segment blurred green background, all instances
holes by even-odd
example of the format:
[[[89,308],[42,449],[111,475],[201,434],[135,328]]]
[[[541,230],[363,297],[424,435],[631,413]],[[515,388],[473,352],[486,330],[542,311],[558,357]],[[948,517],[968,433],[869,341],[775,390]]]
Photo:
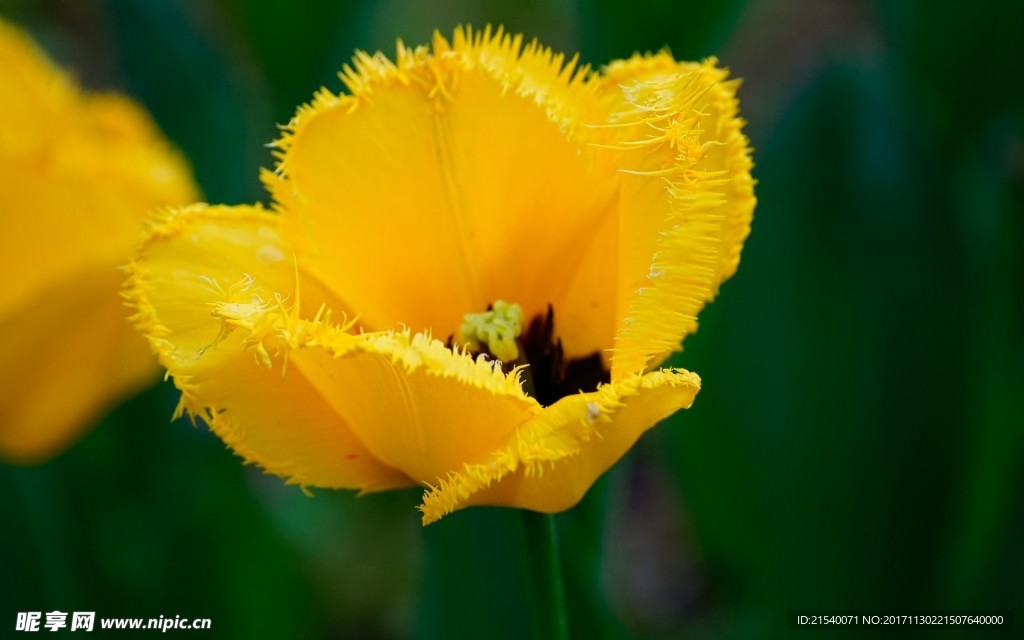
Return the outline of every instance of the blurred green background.
[[[264,144],[317,87],[341,88],[334,74],[356,48],[392,52],[396,36],[417,44],[460,23],[501,23],[598,65],[635,51],[670,47],[678,59],[716,55],[745,81],[740,99],[756,154],[759,206],[741,267],[674,363],[700,372],[705,385],[695,405],[652,432],[594,488],[579,508],[556,517],[563,545],[572,635],[577,638],[880,637],[882,631],[789,630],[787,609],[1016,609],[1018,630],[1024,629],[1024,394],[1024,2],[611,0],[278,2],[270,0],[0,1],[0,14],[23,25],[88,87],[121,89],[141,100],[190,159],[210,202],[241,203],[264,199],[257,169],[271,162]],[[0,467],[0,627],[7,636],[17,610],[94,610],[100,616],[209,616],[217,638],[520,638],[531,633],[522,535],[515,511],[471,509],[423,530],[418,523],[417,490],[367,497],[318,490],[313,498],[243,465],[202,427],[168,423],[177,394],[165,383],[122,406],[67,454],[36,468]],[[893,637],[989,637],[990,633],[904,627]]]

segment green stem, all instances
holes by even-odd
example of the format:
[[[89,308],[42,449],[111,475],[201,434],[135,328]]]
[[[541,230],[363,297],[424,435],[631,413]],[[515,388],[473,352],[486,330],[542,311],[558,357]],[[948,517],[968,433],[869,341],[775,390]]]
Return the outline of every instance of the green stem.
[[[523,510],[523,520],[526,543],[528,569],[535,637],[546,640],[567,640],[569,636],[564,583],[558,546],[558,538],[553,515]]]

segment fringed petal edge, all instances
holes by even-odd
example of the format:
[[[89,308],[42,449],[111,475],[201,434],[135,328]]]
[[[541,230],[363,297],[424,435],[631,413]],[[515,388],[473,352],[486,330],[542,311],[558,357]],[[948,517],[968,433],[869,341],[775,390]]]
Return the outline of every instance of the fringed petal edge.
[[[430,524],[457,509],[473,496],[517,472],[530,476],[541,476],[546,472],[558,474],[558,463],[580,454],[584,447],[597,445],[602,438],[602,430],[614,427],[615,415],[625,404],[645,391],[668,386],[685,389],[684,397],[677,408],[689,408],[700,387],[700,378],[692,372],[676,369],[666,369],[642,375],[635,374],[602,386],[596,391],[563,398],[516,429],[505,445],[481,461],[464,465],[462,469],[453,471],[428,488],[420,508],[424,525]]]
[[[613,378],[655,367],[679,347],[682,340],[697,329],[697,316],[707,302],[713,300],[721,283],[735,272],[749,230],[755,203],[749,142],[742,132],[744,121],[738,117],[737,79],[728,80],[728,70],[716,67],[717,60],[710,58],[701,63],[675,63],[666,53],[653,56],[638,56],[611,66],[607,72],[610,80],[619,79],[628,108],[612,126],[638,139],[620,140],[612,147],[628,152],[658,149],[670,158],[664,167],[651,171],[621,170],[664,181],[670,203],[669,214],[658,235],[645,283],[628,299],[628,310],[617,332],[611,358]],[[700,164],[710,151],[725,147],[724,169],[710,170]],[[699,108],[704,101],[714,106],[717,129],[706,132],[702,120],[710,115]],[[630,69],[652,75],[645,80],[625,83]]]
[[[480,31],[468,26],[455,28],[451,42],[435,30],[431,47],[421,46],[410,48],[399,39],[394,62],[381,52],[357,51],[351,63],[344,65],[338,76],[349,93],[335,93],[322,86],[310,102],[300,106],[291,121],[282,127],[283,135],[270,145],[278,162],[274,170],[263,170],[262,178],[278,204],[289,200],[282,179],[291,173],[291,158],[289,153],[294,141],[320,112],[337,109],[353,112],[365,103],[372,103],[375,88],[388,85],[419,86],[441,110],[450,96],[446,87],[457,80],[459,70],[477,67],[485,69],[507,90],[533,99],[569,137],[577,125],[582,107],[597,90],[596,76],[587,65],[580,65],[578,54],[567,61],[565,55],[542,45],[535,39],[525,44],[523,35],[507,33],[501,26],[493,30],[490,24]]]

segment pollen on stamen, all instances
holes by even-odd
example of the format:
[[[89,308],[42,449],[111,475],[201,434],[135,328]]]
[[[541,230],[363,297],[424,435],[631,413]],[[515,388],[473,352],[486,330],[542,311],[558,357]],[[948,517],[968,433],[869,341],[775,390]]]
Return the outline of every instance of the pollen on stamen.
[[[476,352],[485,347],[487,351],[501,362],[515,362],[519,357],[519,347],[516,340],[522,334],[524,313],[520,304],[511,304],[498,299],[487,311],[480,313],[470,313],[465,315],[464,320],[458,331],[457,340],[465,348]]]

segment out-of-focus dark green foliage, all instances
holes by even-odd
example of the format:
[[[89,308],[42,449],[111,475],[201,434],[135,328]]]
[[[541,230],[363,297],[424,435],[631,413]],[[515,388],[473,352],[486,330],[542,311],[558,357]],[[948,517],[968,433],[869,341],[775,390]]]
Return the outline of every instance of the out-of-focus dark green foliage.
[[[842,637],[786,629],[786,610],[819,608],[1014,609],[1022,625],[1024,505],[1024,199],[1023,5],[1018,2],[694,2],[589,0],[419,3],[406,0],[283,3],[259,0],[56,2],[1,1],[0,13],[22,24],[89,86],[123,89],[143,101],[189,158],[210,201],[234,203],[261,200],[256,169],[272,162],[262,146],[319,85],[340,88],[334,74],[355,48],[392,50],[396,35],[416,44],[461,22],[505,24],[599,65],[613,57],[669,46],[678,57],[717,56],[747,82],[740,96],[756,153],[759,206],[741,267],[674,362],[701,373],[705,385],[694,407],[653,432],[572,511],[558,516],[573,636],[583,638],[709,638]],[[217,637],[524,637],[531,629],[522,531],[515,512],[476,508],[421,530],[414,491],[364,497],[318,490],[313,498],[243,465],[202,427],[168,423],[176,393],[165,383],[121,407],[69,453],[38,468],[0,467],[0,629],[12,630],[15,611],[94,610],[98,615],[211,617]],[[902,628],[897,637],[963,637],[961,633]]]

